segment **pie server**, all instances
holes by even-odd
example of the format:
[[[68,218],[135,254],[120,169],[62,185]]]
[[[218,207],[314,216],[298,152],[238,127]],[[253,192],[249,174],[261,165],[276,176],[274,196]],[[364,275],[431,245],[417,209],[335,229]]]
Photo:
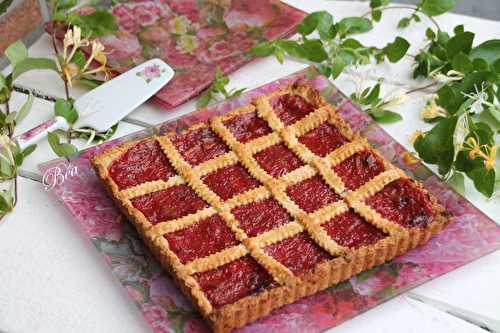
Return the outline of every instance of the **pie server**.
[[[74,125],[74,128],[90,127],[101,133],[107,130],[151,97],[170,81],[174,75],[172,68],[160,59],[151,59],[135,67],[94,89],[80,97],[74,102],[74,106],[80,116]],[[14,138],[22,150],[46,137],[48,132],[59,130],[68,130],[70,125],[63,117],[57,116]]]

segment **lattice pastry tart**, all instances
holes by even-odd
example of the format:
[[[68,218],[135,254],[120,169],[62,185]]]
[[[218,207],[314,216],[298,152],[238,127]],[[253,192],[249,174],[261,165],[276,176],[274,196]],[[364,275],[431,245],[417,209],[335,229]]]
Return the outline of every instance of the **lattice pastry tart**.
[[[250,104],[192,127],[181,133],[171,133],[124,144],[93,157],[93,163],[100,178],[117,204],[134,225],[153,253],[216,332],[227,332],[266,315],[276,308],[317,292],[427,242],[433,234],[443,229],[449,222],[446,212],[424,188],[388,162],[361,137],[353,132],[317,92],[301,82],[256,99]]]

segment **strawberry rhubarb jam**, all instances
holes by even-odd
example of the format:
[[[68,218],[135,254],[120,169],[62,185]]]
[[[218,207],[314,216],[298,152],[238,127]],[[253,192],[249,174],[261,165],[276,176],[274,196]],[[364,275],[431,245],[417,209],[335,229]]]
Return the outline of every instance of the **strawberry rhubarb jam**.
[[[264,290],[273,284],[273,280],[263,267],[258,264],[254,259],[249,256],[244,257],[221,266],[215,269],[200,273],[196,273],[194,277],[206,295],[213,307],[219,308],[227,304],[233,303],[244,297],[252,295]]]
[[[295,275],[303,273],[313,268],[316,264],[333,258],[331,255],[320,247],[304,232],[303,232],[296,235],[265,247],[264,251],[270,255],[279,262],[291,270]]]
[[[112,163],[108,170],[111,177],[120,189],[124,189],[130,187],[146,182],[158,180],[165,180],[176,174],[173,168],[156,140],[149,140],[137,144],[128,150]]]
[[[218,169],[202,178],[203,181],[207,186],[224,200],[229,199],[235,195],[257,187],[261,184],[254,178],[239,164],[234,165]]]
[[[253,237],[264,232],[268,231],[293,221],[291,217],[281,205],[274,199],[270,198],[240,206],[233,208],[231,212],[239,223],[239,227],[244,230],[249,237]]]
[[[337,216],[336,216],[322,225],[322,226],[330,237],[341,246],[358,249],[360,247],[373,244],[387,236],[384,232],[378,229],[357,214],[352,209]]]
[[[255,154],[254,157],[260,167],[273,177],[277,178],[304,165],[300,159],[291,151],[283,144],[281,143],[269,147]]]
[[[279,119],[286,125],[290,125],[303,118],[310,113],[314,111],[314,106],[308,102],[301,96],[293,94],[284,94],[271,99],[271,105]]]
[[[374,209],[383,217],[391,221],[406,227],[426,227],[432,221],[434,214],[432,203],[424,193],[420,190],[408,179],[398,179],[388,184],[380,191],[366,199],[366,203]]]
[[[368,150],[364,150],[353,155],[342,162],[333,168],[336,174],[340,176],[346,187],[351,190],[355,190],[359,187],[385,170],[384,165],[380,158]]]
[[[298,138],[298,141],[303,144],[312,152],[319,156],[324,157],[331,152],[348,142],[348,141],[341,133],[337,127],[328,123],[323,123],[314,129],[306,133]]]
[[[198,258],[201,258],[218,252],[224,249],[237,245],[238,242],[232,232],[217,213],[208,218],[199,221],[187,228],[179,231],[167,234],[164,236],[167,240],[169,244],[169,248],[177,255],[183,264]]]
[[[171,140],[177,150],[188,163],[194,166],[220,155],[228,152],[228,149],[222,140],[208,127],[201,127],[171,137]]]
[[[302,209],[308,213],[311,213],[319,209],[340,199],[340,196],[336,193],[322,180],[320,176],[314,176],[303,181],[297,183],[288,187],[286,191],[287,195]]]
[[[150,193],[131,199],[132,205],[143,213],[150,223],[154,224],[165,221],[176,219],[195,212],[208,206],[191,188],[184,184],[170,187],[166,189]]]
[[[224,124],[230,131],[235,137],[239,142],[245,143],[257,138],[268,134],[272,132],[266,121],[258,117],[256,111],[238,115],[224,122]]]

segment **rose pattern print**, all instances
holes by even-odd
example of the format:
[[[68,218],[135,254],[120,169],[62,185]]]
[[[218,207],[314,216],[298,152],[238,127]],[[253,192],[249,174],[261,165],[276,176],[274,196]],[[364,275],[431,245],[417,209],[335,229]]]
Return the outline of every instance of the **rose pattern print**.
[[[400,293],[456,268],[500,248],[500,227],[452,189],[421,164],[408,166],[399,156],[406,151],[354,104],[335,89],[327,79],[306,69],[243,94],[236,98],[187,115],[177,120],[158,125],[156,129],[145,130],[83,151],[80,155],[71,159],[71,163],[79,168],[78,176],[67,179],[64,183],[54,188],[53,192],[75,218],[85,236],[90,239],[114,274],[140,309],[144,317],[155,333],[171,332],[182,333],[210,333],[208,327],[145,247],[134,229],[122,216],[100,184],[88,160],[95,154],[123,142],[168,131],[181,131],[192,124],[207,120],[211,116],[226,113],[239,106],[249,103],[252,98],[306,78],[312,87],[322,91],[330,103],[336,106],[340,115],[368,137],[371,143],[378,148],[390,160],[421,181],[455,217],[453,223],[424,246],[415,249],[389,262],[373,268],[337,285],[274,311],[269,315],[236,331],[240,333],[263,333],[271,331],[279,333],[296,332],[320,333]],[[179,1],[175,1],[187,18],[201,15]],[[59,164],[62,160],[54,160],[41,166],[42,171]],[[214,66],[206,63],[203,68],[195,68],[200,76]],[[204,32],[209,35],[218,35],[217,30]],[[186,74],[185,80],[197,80]]]
[[[165,0],[147,1],[122,0],[120,1],[107,1],[94,5],[106,8],[117,18],[118,31],[112,35],[102,37],[101,41],[109,52],[108,63],[116,72],[123,72],[149,59],[157,57],[167,62],[174,70],[176,74],[169,84],[156,95],[154,100],[166,109],[170,109],[190,99],[209,86],[215,75],[215,69],[218,65],[226,75],[252,60],[245,53],[260,41],[287,36],[293,33],[295,28],[306,14],[277,0],[217,0]],[[78,10],[78,14],[85,15],[95,10],[92,4]],[[186,77],[194,77],[202,71],[208,71],[195,80],[185,80]]]
[[[144,69],[136,73],[137,76],[142,77],[145,81],[146,83],[150,83],[153,79],[161,77],[161,76],[165,71],[165,69],[162,69],[158,64],[154,64],[144,68]]]

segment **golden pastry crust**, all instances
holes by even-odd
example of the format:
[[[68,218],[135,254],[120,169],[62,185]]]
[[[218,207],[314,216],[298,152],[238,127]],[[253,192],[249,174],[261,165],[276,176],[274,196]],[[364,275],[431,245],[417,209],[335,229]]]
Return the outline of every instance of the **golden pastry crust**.
[[[208,127],[228,145],[229,151],[193,167],[185,160],[172,142],[175,133],[154,137],[178,175],[165,180],[157,180],[120,190],[107,171],[111,163],[140,141],[130,142],[109,150],[93,158],[92,162],[99,177],[119,207],[133,224],[163,268],[167,270],[216,332],[227,332],[268,314],[274,309],[326,288],[392,258],[428,241],[432,235],[443,229],[450,221],[443,207],[417,182],[412,181],[431,203],[435,213],[434,220],[424,228],[406,228],[386,219],[365,203],[366,198],[376,193],[394,180],[408,177],[400,170],[387,161],[337,115],[333,107],[326,103],[318,92],[299,82],[255,99],[253,103],[239,108],[225,115],[211,118],[208,124],[197,124],[187,129],[182,133]],[[250,256],[270,274],[274,281],[270,287],[218,308],[214,307],[193,275],[215,269],[245,256]],[[219,215],[239,243],[206,256],[183,263],[170,247],[165,235],[189,228],[215,214]],[[140,210],[133,207],[131,200],[135,197],[185,183],[210,206],[173,220],[151,224]],[[298,275],[267,253],[264,248],[304,232],[333,258],[317,264],[313,269]],[[324,224],[350,209],[387,235],[373,244],[352,248],[340,245],[331,238],[324,228]],[[260,202],[272,198],[293,219],[289,222],[251,237],[246,233],[233,213],[233,209],[243,205]],[[335,173],[334,167],[355,154],[364,150],[371,151],[383,164],[385,170],[354,190],[348,190],[341,177]],[[203,181],[203,177],[219,169],[239,164],[262,185],[252,188],[225,200],[218,195]],[[317,175],[341,198],[308,214],[287,195],[287,188]],[[283,144],[305,164],[276,178],[264,170],[255,159],[256,154],[276,144]],[[335,149],[324,156],[319,156],[297,140],[300,136],[325,123],[335,126],[348,142]],[[285,125],[278,117],[271,106],[270,99],[285,94],[293,94],[301,96],[314,107],[313,111],[290,125]],[[254,113],[272,129],[271,133],[261,135],[244,143],[240,142],[226,125],[227,121],[246,113]]]

